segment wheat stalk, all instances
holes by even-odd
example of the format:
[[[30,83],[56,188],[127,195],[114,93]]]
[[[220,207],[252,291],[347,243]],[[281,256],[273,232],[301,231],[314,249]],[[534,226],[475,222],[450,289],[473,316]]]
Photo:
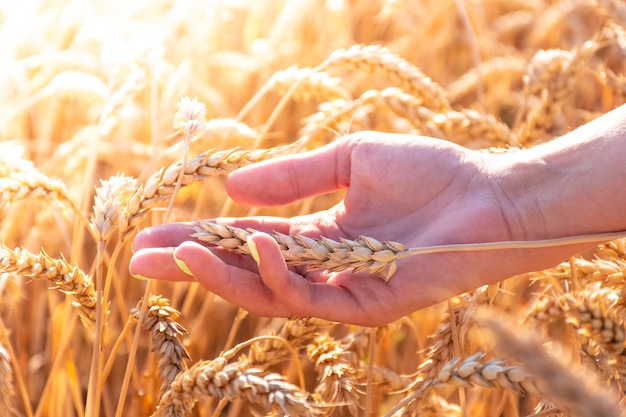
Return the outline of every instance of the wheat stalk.
[[[14,405],[15,389],[13,383],[13,370],[9,353],[5,347],[0,344],[0,408],[7,417],[12,417],[18,415]]]

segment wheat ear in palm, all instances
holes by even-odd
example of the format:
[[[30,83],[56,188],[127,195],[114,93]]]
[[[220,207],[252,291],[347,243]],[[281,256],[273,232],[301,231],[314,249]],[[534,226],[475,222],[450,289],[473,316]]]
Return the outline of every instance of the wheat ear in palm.
[[[362,236],[354,240],[342,239],[338,241],[323,237],[316,239],[297,234],[289,235],[275,232],[271,235],[279,245],[286,263],[291,266],[305,266],[312,270],[324,270],[335,272],[351,269],[355,272],[366,271],[378,275],[386,281],[396,272],[396,261],[401,253],[407,251],[403,244],[395,242],[381,242],[372,238]],[[195,228],[197,232],[191,235],[200,240],[232,250],[242,254],[251,255],[247,243],[247,238],[255,231],[251,229],[246,230],[223,224],[218,224],[207,221],[199,220]]]
[[[382,242],[370,237],[361,236],[353,240],[342,238],[338,241],[324,237],[313,238],[298,234],[288,235],[276,232],[270,234],[277,242],[287,264],[291,266],[305,266],[311,270],[326,270],[330,272],[337,272],[351,269],[355,272],[366,271],[381,277],[386,283],[397,270],[396,260],[420,254],[450,252],[461,252],[512,249],[527,249],[587,243],[607,242],[624,236],[625,231],[617,232],[592,234],[550,239],[522,241],[506,241],[441,245],[407,248],[401,243],[390,241]],[[194,227],[195,231],[191,236],[203,241],[250,256],[247,239],[256,230],[250,229],[242,229],[224,224],[219,224],[204,220],[199,220]]]

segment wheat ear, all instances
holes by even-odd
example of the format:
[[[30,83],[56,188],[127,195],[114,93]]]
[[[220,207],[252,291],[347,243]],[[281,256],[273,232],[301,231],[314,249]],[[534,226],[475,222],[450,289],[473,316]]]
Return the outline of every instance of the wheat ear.
[[[330,323],[320,319],[314,318],[299,320],[286,320],[275,336],[283,341],[275,338],[267,339],[261,339],[250,346],[250,350],[246,359],[251,366],[258,368],[264,369],[270,366],[281,362],[291,355],[292,351],[285,346],[285,343],[296,349],[301,347],[319,333],[322,328],[330,326]]]
[[[578,282],[582,285],[586,285],[592,283],[600,283],[604,286],[617,287],[622,287],[626,277],[626,260],[617,258],[612,260],[598,258],[589,260],[579,257],[574,257],[572,263],[568,262],[564,262],[551,269],[531,273],[530,277],[536,280],[542,279],[553,280],[570,281],[572,274],[572,264]]]
[[[336,404],[347,407],[349,414],[356,417],[358,414],[359,393],[357,387],[357,371],[352,365],[350,359],[353,352],[344,349],[342,345],[328,334],[322,334],[315,338],[313,343],[308,346],[307,351],[309,358],[315,365],[318,381],[315,391],[326,404]]]
[[[28,171],[26,172],[17,172],[11,173],[9,177],[0,178],[0,209],[4,209],[10,204],[16,201],[28,198],[35,198],[49,200],[57,200],[65,202],[72,206],[71,200],[69,198],[65,185],[60,181],[52,179],[36,171]]]
[[[519,329],[513,332],[510,327],[491,317],[486,314],[480,314],[475,320],[481,328],[488,329],[496,342],[496,346],[502,351],[523,363],[526,370],[532,377],[537,392],[548,398],[560,409],[567,412],[571,417],[617,417],[621,415],[617,401],[609,391],[605,389],[589,374],[581,375],[572,371],[573,363],[564,364],[556,356],[547,352],[538,337],[527,332],[520,334]]]
[[[481,113],[472,109],[461,109],[457,111],[449,109],[434,111],[425,106],[421,98],[394,87],[381,90],[368,90],[352,101],[336,100],[329,104],[308,119],[305,128],[301,130],[301,135],[310,139],[316,137],[333,123],[340,124],[348,119],[351,123],[360,119],[354,116],[372,104],[382,108],[387,107],[397,115],[406,119],[419,130],[421,134],[448,140],[460,144],[472,142],[475,148],[477,144],[483,147],[495,143],[508,143],[510,136],[510,130],[506,125],[496,120],[492,115]]]
[[[12,250],[6,247],[0,247],[1,271],[22,275],[31,278],[47,279],[55,284],[57,289],[68,295],[82,322],[88,329],[93,329],[95,325],[96,313],[96,296],[92,278],[77,267],[69,264],[63,257],[55,259],[46,254],[43,250],[38,254],[34,254],[22,248]]]
[[[530,393],[534,394],[538,392],[533,381],[528,373],[521,366],[508,365],[504,360],[496,359],[485,361],[485,353],[479,352],[463,360],[457,357],[444,364],[436,377],[426,380],[419,385],[419,389],[409,395],[384,415],[390,417],[397,411],[405,408],[412,409],[417,406],[416,402],[434,388],[445,387],[470,388],[470,387],[501,388],[523,395]],[[401,415],[412,415],[406,409],[407,413]]]
[[[539,101],[531,104],[522,123],[518,125],[514,131],[515,144],[522,144],[529,140],[539,140],[552,125],[563,107],[566,98],[570,95],[583,67],[585,59],[594,48],[584,46],[578,50],[573,51],[557,50],[542,50],[536,53],[531,62],[527,74],[524,79],[525,83],[525,93],[528,98],[535,98]]]
[[[382,76],[388,79],[408,93],[418,97],[422,100],[422,105],[436,111],[447,110],[450,106],[445,91],[435,82],[425,75],[419,68],[402,58],[394,54],[386,48],[375,45],[356,45],[346,49],[336,50],[316,69],[323,70],[334,68],[341,68],[351,70],[359,70]]]
[[[370,102],[377,102],[388,107],[398,115],[407,119],[424,134],[463,144],[470,142],[478,142],[483,146],[492,143],[508,143],[510,134],[509,128],[489,114],[484,114],[472,109],[461,109],[457,111],[447,109],[440,111],[434,111],[422,105],[420,99],[397,88],[388,88],[379,92],[374,90],[367,92],[362,96],[363,104]]]
[[[218,175],[224,175],[246,165],[272,158],[288,152],[289,146],[260,150],[242,150],[232,149],[214,152],[208,151],[188,160],[184,165],[182,159],[166,168],[162,168],[156,172],[142,185],[136,191],[133,197],[129,199],[123,214],[119,218],[119,228],[124,238],[128,237],[136,228],[139,223],[150,210],[168,200],[171,196],[182,171],[181,186],[186,186],[194,182]]]
[[[453,349],[454,338],[453,329],[460,329],[463,333],[470,324],[470,318],[477,306],[486,300],[487,296],[486,287],[481,287],[473,293],[462,294],[454,299],[450,309],[450,314],[444,319],[442,324],[436,334],[432,335],[432,341],[426,350],[425,359],[418,368],[417,373],[422,377],[417,380],[420,384],[435,377],[445,363],[450,360],[454,355],[454,347]]]
[[[281,415],[309,417],[320,413],[311,402],[308,393],[285,381],[284,376],[273,373],[268,373],[256,368],[248,368],[247,362],[238,362],[228,363],[226,358],[219,357],[213,360],[198,362],[188,370],[179,374],[161,399],[159,406],[153,417],[168,417],[172,414],[166,414],[167,405],[177,406],[196,402],[202,396],[212,396],[230,401],[238,399],[245,399],[251,403],[260,405],[266,412],[273,411],[280,411]]]
[[[124,207],[128,206],[128,201],[132,198],[137,188],[136,181],[134,178],[121,175],[117,175],[105,180],[101,180],[101,186],[96,188],[96,194],[94,198],[94,202],[93,215],[90,223],[91,227],[99,241],[107,241],[116,229],[120,217],[123,216]]]
[[[142,324],[143,330],[152,334],[152,351],[156,353],[159,357],[158,370],[159,375],[162,379],[160,390],[161,396],[179,373],[188,369],[185,360],[191,358],[178,337],[187,332],[186,329],[175,320],[180,316],[180,312],[169,305],[169,300],[163,297],[155,295],[150,295],[148,302],[148,306],[145,319]],[[130,311],[130,317],[135,321],[138,319],[141,309],[142,300],[136,307]]]
[[[356,272],[361,271],[368,271],[386,280],[392,276],[396,269],[395,262],[399,253],[405,251],[404,245],[394,242],[386,242],[382,243],[374,239],[365,237],[354,240],[343,239],[337,241],[326,238],[315,239],[299,235],[290,236],[280,233],[273,233],[272,237],[276,240],[280,247],[287,264],[294,266],[305,265],[310,269],[315,270],[342,271],[352,269]],[[234,250],[239,253],[249,255],[250,251],[246,242],[253,231],[240,229],[232,226],[200,220],[195,228],[196,232],[192,236],[200,240]]]
[[[299,83],[296,89],[293,93],[292,98],[296,100],[308,100],[312,98],[322,101],[332,101],[338,99],[350,100],[350,94],[340,83],[340,79],[335,77],[330,77],[326,72],[317,72],[311,68],[303,68],[289,67],[287,69],[274,73],[268,82],[269,87],[283,95],[288,91],[292,85]]]

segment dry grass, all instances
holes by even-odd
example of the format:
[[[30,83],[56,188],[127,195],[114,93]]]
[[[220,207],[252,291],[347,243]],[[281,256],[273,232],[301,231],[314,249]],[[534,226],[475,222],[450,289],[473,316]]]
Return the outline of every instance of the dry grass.
[[[327,208],[343,196],[339,193],[268,210],[235,205],[224,193],[223,176],[242,166],[273,157],[319,147],[347,133],[367,129],[434,136],[487,152],[504,152],[550,140],[626,102],[626,6],[619,0],[340,1],[305,0],[210,2],[44,0],[0,3],[0,262],[0,405],[3,415],[49,417],[325,415],[342,416],[483,416],[487,417],[620,415],[625,393],[624,278],[626,271],[626,239],[616,239],[568,262],[467,293],[405,317],[383,329],[373,330],[316,320],[272,320],[248,315],[195,284],[134,281],[128,274],[131,241],[138,229],[169,221],[255,214],[290,216]],[[314,268],[367,270],[392,279],[395,259],[423,250],[361,236],[343,241],[276,235],[289,262]],[[200,238],[246,253],[247,231],[199,222]],[[529,342],[505,331],[512,327],[537,327]],[[564,351],[560,362],[549,353],[555,345]]]

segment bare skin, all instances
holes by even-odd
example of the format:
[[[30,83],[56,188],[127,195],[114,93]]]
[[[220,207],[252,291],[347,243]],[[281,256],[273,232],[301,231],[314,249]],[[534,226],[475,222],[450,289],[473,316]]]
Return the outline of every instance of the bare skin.
[[[626,205],[626,194],[616,179],[626,175],[626,108],[620,108],[563,137],[532,149],[506,154],[489,154],[472,151],[447,142],[424,137],[367,132],[352,135],[314,151],[260,163],[235,171],[226,180],[227,193],[238,203],[259,206],[276,206],[347,187],[346,199],[325,211],[292,218],[262,217],[218,220],[240,227],[334,238],[364,236],[401,242],[409,248],[446,244],[545,239],[626,229],[626,216],[620,215]],[[460,293],[522,273],[551,267],[588,246],[579,244],[549,248],[496,250],[418,255],[398,261],[398,270],[388,283],[370,274],[310,272],[287,267],[274,240],[266,233],[255,233],[250,239],[261,257],[258,265],[252,258],[205,246],[189,237],[193,231],[189,223],[173,223],[142,230],[134,240],[130,274],[170,281],[197,281],[212,292],[257,315],[279,317],[315,317],[368,326],[382,325]]]

